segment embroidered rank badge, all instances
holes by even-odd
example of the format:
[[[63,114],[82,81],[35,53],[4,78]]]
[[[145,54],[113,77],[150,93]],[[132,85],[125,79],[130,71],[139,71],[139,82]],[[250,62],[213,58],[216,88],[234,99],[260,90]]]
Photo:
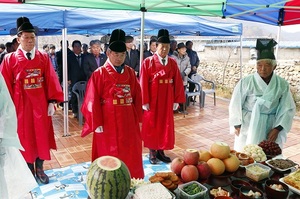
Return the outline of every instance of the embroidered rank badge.
[[[24,80],[24,89],[33,89],[40,88],[42,87],[42,83],[44,80],[44,79],[41,75],[41,69],[26,69],[25,71],[27,74]]]

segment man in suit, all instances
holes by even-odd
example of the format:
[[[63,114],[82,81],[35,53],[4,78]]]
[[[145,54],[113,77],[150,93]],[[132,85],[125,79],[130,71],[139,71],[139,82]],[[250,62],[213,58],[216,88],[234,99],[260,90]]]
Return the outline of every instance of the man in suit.
[[[153,55],[156,51],[157,42],[157,38],[152,38],[151,40],[150,38],[149,46],[149,50],[144,53],[144,59],[148,57]]]
[[[71,90],[75,83],[76,83],[80,81],[86,81],[86,76],[84,72],[82,64],[84,61],[84,56],[81,52],[81,42],[78,40],[73,40],[72,45],[73,51],[69,53],[67,57],[68,63],[68,81],[69,87]],[[71,105],[74,118],[77,118],[78,110],[78,104],[76,95],[72,92],[70,90],[71,94]]]
[[[91,53],[85,56],[85,58],[83,64],[83,68],[88,81],[89,79],[92,74],[98,67],[103,66],[106,61],[107,57],[106,54],[103,53],[100,40],[92,40],[90,43],[90,45]]]
[[[60,43],[61,49],[55,53],[55,54],[57,61],[57,72],[59,79],[60,84],[62,84],[63,78],[63,59],[62,52],[63,54],[63,49],[62,49],[63,47],[62,42],[63,42],[61,39]],[[67,44],[67,54],[71,53],[72,52],[69,48],[69,42],[67,41],[66,40]]]
[[[136,50],[132,49],[133,45],[133,40],[135,39],[131,36],[127,36],[125,37],[126,47],[126,56],[124,64],[129,66],[135,70],[137,76],[139,76],[139,52]]]

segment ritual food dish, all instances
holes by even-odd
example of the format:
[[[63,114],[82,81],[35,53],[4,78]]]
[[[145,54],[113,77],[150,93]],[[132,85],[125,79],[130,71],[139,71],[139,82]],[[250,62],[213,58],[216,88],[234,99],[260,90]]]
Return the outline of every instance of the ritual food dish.
[[[134,194],[133,199],[175,199],[175,196],[166,188],[160,183],[149,183],[151,184],[146,184],[142,185],[136,189]]]
[[[234,199],[232,197],[226,196],[218,196],[213,199]]]
[[[260,146],[263,150],[267,156],[268,157],[274,157],[281,154],[282,152],[281,148],[279,146],[276,142],[273,142],[268,140],[264,140],[257,145]]]
[[[244,153],[252,157],[253,157],[253,159],[257,162],[263,162],[267,160],[266,154],[265,153],[261,147],[257,145],[253,144],[249,144],[245,146],[243,150],[244,150]]]
[[[251,179],[257,182],[264,179],[268,178],[271,170],[269,167],[259,163],[254,163],[252,164],[247,166],[246,169],[246,176]]]
[[[250,186],[250,183],[247,182],[243,180],[235,179],[236,180],[232,180],[231,183],[230,187],[231,187],[233,193],[238,195],[241,187],[244,186]]]
[[[236,152],[235,154],[238,158],[240,161],[240,166],[243,167],[244,167],[250,164],[254,163],[254,161],[253,157],[250,156],[244,153]]]
[[[288,185],[290,189],[294,192],[298,194],[300,194],[300,169],[296,170],[298,171],[293,172],[286,176],[280,179],[280,181],[281,181]]]
[[[263,194],[261,190],[251,186],[243,186],[242,188],[241,186],[239,197],[241,199],[262,199],[264,198]]]
[[[274,159],[266,161],[266,164],[272,168],[278,171],[283,172],[288,171],[290,169],[294,168],[297,164],[291,160],[287,159]]]
[[[178,186],[180,194],[180,198],[183,199],[200,199],[205,198],[206,194],[208,190],[205,186],[196,181],[190,181],[192,182],[185,183]]]
[[[180,184],[180,180],[179,178],[175,173],[171,172],[158,172],[149,178],[149,181],[152,183],[160,182],[163,185],[168,189],[171,191],[175,190],[178,186],[179,182]]]
[[[217,197],[218,196],[230,196],[230,194],[229,190],[226,189],[221,187],[211,187],[209,191],[209,195],[211,199],[213,199]]]
[[[273,180],[269,179],[271,180],[267,180],[265,184],[265,191],[268,198],[269,199],[286,199],[289,193],[289,187],[285,184],[284,183],[277,180]]]

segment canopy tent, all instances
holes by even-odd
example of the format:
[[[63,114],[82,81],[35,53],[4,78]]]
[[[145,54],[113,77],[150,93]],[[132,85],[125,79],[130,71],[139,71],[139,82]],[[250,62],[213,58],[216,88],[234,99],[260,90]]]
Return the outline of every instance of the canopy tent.
[[[64,20],[63,22],[64,15],[64,11],[53,8],[55,7],[50,7],[34,5],[20,4],[16,4],[0,3],[1,8],[0,12],[1,16],[0,27],[0,35],[12,35],[16,34],[16,19],[21,16],[25,16],[29,18],[34,26],[38,27],[38,35],[45,35],[54,34],[64,28]]]
[[[134,1],[130,0],[75,0],[71,1],[65,0],[26,0],[26,3],[32,4],[47,5],[64,6],[71,7],[92,8],[114,10],[127,10],[155,12],[172,13],[205,16],[210,16],[239,19],[264,23],[275,25],[287,25],[300,24],[300,0],[254,0],[250,1],[240,0],[212,0],[203,2],[198,0],[184,0],[180,1],[158,0],[138,0]]]
[[[12,33],[16,25],[16,19],[21,16],[25,16],[29,18],[34,26],[37,26],[39,30],[39,35],[56,34],[62,32],[64,41],[66,40],[67,31],[68,29],[68,33],[91,34],[104,34],[111,33],[112,30],[116,28],[123,28],[127,34],[136,35],[140,35],[145,29],[145,33],[151,35],[156,35],[158,30],[162,28],[166,28],[170,30],[170,35],[184,35],[223,36],[242,36],[242,24],[226,23],[219,23],[193,16],[188,16],[173,14],[147,13],[146,19],[140,17],[140,11],[125,11],[111,10],[113,11],[95,9],[77,8],[73,9],[69,8],[54,7],[26,4],[0,4],[4,9],[0,11],[2,18],[0,22],[0,34],[8,34]],[[68,135],[68,118],[65,116],[64,127],[65,130],[64,135]],[[67,80],[64,83],[64,99],[68,100],[67,89]],[[65,104],[64,114],[68,116],[68,109]],[[67,68],[64,66],[64,77],[66,77],[67,72]],[[66,49],[65,41],[62,49]],[[64,59],[64,64],[62,65],[66,66],[66,59]],[[161,19],[164,19],[163,23]]]
[[[0,35],[16,34],[16,17],[25,16],[29,18],[34,26],[38,27],[38,35],[53,35],[62,34],[62,29],[67,28],[69,34],[100,35],[111,33],[112,30],[116,28],[122,28],[127,34],[134,35],[140,35],[141,29],[141,19],[140,12],[136,11],[87,9],[85,8],[66,8],[56,7],[25,4],[7,4],[0,3],[0,6],[5,9],[0,10],[1,17],[0,26]],[[224,23],[216,22],[202,18],[197,16],[193,16],[174,14],[150,13],[146,13],[144,24],[145,35],[156,35],[158,30],[162,28],[165,28],[169,30],[171,35],[218,36],[237,36],[242,34],[242,24],[232,23]],[[160,20],[164,17],[164,21]]]
[[[216,22],[202,18],[197,16],[193,16],[174,14],[150,13],[146,13],[146,16],[144,20],[144,31],[145,35],[156,35],[159,29],[164,28],[168,29],[171,35],[210,36],[238,36],[242,35],[242,23],[224,23]],[[74,9],[67,9],[65,12],[65,27],[69,30],[88,30],[90,34],[106,34],[111,33],[112,30],[116,28],[120,28],[130,35],[140,35],[141,29],[141,19],[140,12],[135,11],[105,10],[93,9],[78,8]],[[160,20],[164,17],[164,21]]]

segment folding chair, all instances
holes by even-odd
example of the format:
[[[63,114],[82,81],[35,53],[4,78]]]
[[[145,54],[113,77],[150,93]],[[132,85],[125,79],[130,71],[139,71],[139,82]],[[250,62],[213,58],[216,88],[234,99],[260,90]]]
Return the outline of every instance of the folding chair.
[[[82,125],[83,123],[83,116],[81,110],[81,108],[85,94],[86,86],[87,82],[85,81],[80,81],[76,83],[75,83],[72,88],[72,92],[77,96],[78,106],[78,113],[79,125]]]
[[[195,88],[194,91],[189,91],[188,87],[187,86],[186,93],[186,105],[189,106],[190,100],[191,98],[195,98],[194,99],[193,105],[194,105],[195,101],[195,99],[198,95],[199,97],[199,104],[201,108],[201,103],[200,105],[201,100],[202,86],[200,82],[197,82],[189,78],[188,79],[188,85],[189,83],[193,83],[195,84]]]
[[[195,82],[197,82],[201,84],[201,81],[205,82],[203,83],[207,83],[211,86],[210,87],[209,89],[202,89],[201,92],[200,97],[201,95],[200,100],[200,107],[204,107],[205,102],[205,98],[206,94],[213,94],[214,100],[214,105],[216,105],[216,98],[215,87],[215,83],[212,81],[206,79],[202,76],[198,74],[193,74],[191,77],[191,79]]]

